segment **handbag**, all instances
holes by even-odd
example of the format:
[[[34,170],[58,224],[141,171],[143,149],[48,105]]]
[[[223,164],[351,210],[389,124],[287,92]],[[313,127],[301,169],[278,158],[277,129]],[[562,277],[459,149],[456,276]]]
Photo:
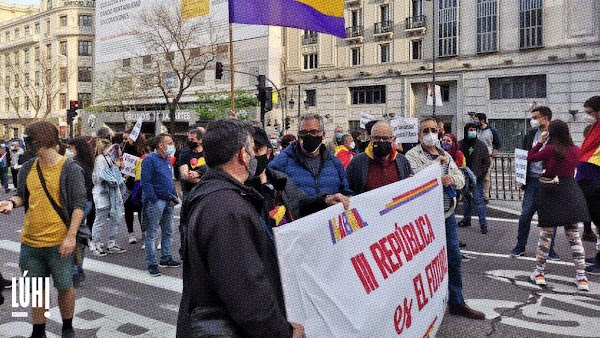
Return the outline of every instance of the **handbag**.
[[[560,183],[559,177],[555,176],[554,178],[549,178],[543,176],[539,178],[540,184],[541,187],[547,191],[555,191],[557,190]]]
[[[64,209],[59,206],[50,194],[47,188],[45,180],[38,160],[36,160],[36,166],[38,177],[46,195],[50,203],[65,225],[68,230],[69,224],[67,218],[66,218]],[[81,226],[81,224],[76,237],[76,242],[84,242],[91,237],[90,229],[86,226]]]

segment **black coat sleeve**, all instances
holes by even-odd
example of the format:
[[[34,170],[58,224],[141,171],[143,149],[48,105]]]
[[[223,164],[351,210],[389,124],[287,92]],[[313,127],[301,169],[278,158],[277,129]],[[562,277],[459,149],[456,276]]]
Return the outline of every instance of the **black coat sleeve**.
[[[355,195],[361,194],[363,191],[364,182],[362,182],[362,174],[360,169],[361,155],[359,154],[352,159],[346,170],[347,178],[349,185],[350,189],[354,192]]]
[[[227,312],[246,337],[291,337],[293,329],[287,321],[285,314],[278,304],[276,291],[273,286],[272,278],[280,277],[269,275],[263,246],[264,241],[268,241],[266,234],[255,222],[248,208],[252,208],[249,204],[236,202],[225,194],[220,198],[215,198],[213,205],[207,205],[207,210],[214,210],[210,216],[205,216],[201,231],[206,233],[200,237],[204,240],[199,245],[206,253],[206,262],[210,277],[211,285],[223,303]],[[230,200],[225,208],[222,202],[226,200]]]

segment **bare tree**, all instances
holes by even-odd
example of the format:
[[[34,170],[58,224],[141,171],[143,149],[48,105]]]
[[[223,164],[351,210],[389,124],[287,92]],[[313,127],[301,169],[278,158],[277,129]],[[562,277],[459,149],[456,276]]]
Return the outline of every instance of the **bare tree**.
[[[99,111],[117,111],[122,113],[122,117],[126,124],[126,130],[130,127],[125,115],[128,110],[136,110],[135,105],[136,100],[141,92],[138,79],[131,75],[125,73],[119,74],[105,72],[101,75],[98,75],[94,80],[94,85],[96,96],[94,100],[94,107]]]
[[[139,16],[134,19],[137,40],[141,43],[145,54],[139,55],[142,59],[142,80],[150,89],[157,89],[165,100],[171,124],[171,133],[175,129],[175,113],[182,97],[186,91],[215,58],[219,42],[217,35],[210,19],[206,18],[183,19],[180,5],[165,4],[160,2],[141,12]]]

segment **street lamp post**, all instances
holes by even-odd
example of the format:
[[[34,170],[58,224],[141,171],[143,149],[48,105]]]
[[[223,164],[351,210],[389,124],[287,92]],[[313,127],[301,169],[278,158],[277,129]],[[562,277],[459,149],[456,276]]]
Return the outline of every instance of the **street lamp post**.
[[[433,87],[432,91],[433,97],[433,104],[432,113],[435,117],[436,113],[437,100],[436,89],[436,0],[426,0],[432,2],[432,7],[433,5],[432,12],[432,77]]]

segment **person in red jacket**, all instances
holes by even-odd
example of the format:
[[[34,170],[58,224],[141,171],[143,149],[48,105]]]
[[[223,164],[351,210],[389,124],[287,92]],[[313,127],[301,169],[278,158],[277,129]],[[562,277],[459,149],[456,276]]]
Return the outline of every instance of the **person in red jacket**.
[[[353,137],[349,134],[345,134],[342,138],[342,145],[337,146],[335,149],[335,156],[341,161],[344,166],[344,169],[346,169],[356,154],[353,150],[355,147],[355,143]]]

